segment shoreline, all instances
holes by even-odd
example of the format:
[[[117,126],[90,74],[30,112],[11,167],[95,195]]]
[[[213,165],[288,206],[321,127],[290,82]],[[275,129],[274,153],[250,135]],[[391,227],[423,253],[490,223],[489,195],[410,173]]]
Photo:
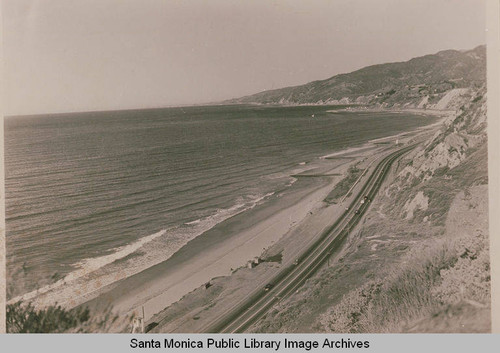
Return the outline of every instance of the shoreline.
[[[338,216],[344,211],[344,207],[341,203],[332,205],[324,202],[324,198],[315,202],[314,213],[307,214],[297,226],[289,229],[283,235],[274,245],[262,252],[261,256],[279,256],[280,260],[276,262],[263,262],[255,268],[241,267],[227,276],[214,278],[212,285],[216,287],[213,291],[201,285],[185,295],[180,300],[166,307],[155,315],[146,315],[146,324],[153,326],[152,332],[194,332],[207,320],[218,312],[224,312],[257,286],[263,286],[282,265],[291,264],[306,246],[319,234],[331,224],[331,220]],[[364,145],[347,148],[339,152],[327,155],[333,159],[347,160],[349,165],[358,163],[367,168],[390,146],[376,143],[377,139],[367,141]],[[438,121],[420,128],[382,138],[391,144],[403,139],[407,143],[441,125],[451,112],[447,112],[446,116]],[[344,173],[340,178],[326,187],[331,190],[344,177]],[[214,298],[214,290],[218,293]]]
[[[265,286],[282,266],[287,266],[293,263],[305,248],[309,247],[323,232],[331,226],[333,220],[339,217],[345,210],[345,205],[350,201],[335,203],[326,203],[323,196],[320,200],[316,198],[312,211],[293,227],[287,230],[277,242],[263,252],[262,258],[275,258],[271,261],[265,261],[253,268],[241,267],[229,275],[216,278],[211,283],[215,289],[200,286],[187,294],[178,301],[169,306],[165,306],[162,310],[152,317],[146,314],[146,324],[155,327],[151,332],[175,332],[179,333],[196,332],[214,317],[234,306],[243,298],[257,288]],[[345,169],[354,163],[359,163],[361,168],[369,168],[373,162],[389,151],[387,148],[374,145],[371,150],[362,155],[358,155],[349,163],[344,165]],[[343,174],[338,180],[332,181],[324,188],[327,195],[333,188],[344,176]]]
[[[124,314],[133,312],[142,314],[139,309],[144,305],[146,320],[183,297],[188,293],[217,277],[230,275],[234,270],[246,265],[248,261],[262,255],[263,251],[271,247],[298,224],[327,196],[334,184],[340,180],[343,176],[323,176],[312,178],[301,178],[299,173],[298,180],[290,188],[272,196],[270,200],[263,204],[227,219],[190,241],[168,259],[139,273],[118,281],[98,291],[97,296],[84,304],[95,310],[99,310],[112,303],[116,313]],[[314,168],[307,170],[321,169],[325,170],[347,169],[353,160],[329,160]]]
[[[318,157],[316,161],[308,163],[309,169],[293,177],[298,179],[291,188],[276,194],[266,203],[221,222],[203,234],[193,239],[168,259],[139,273],[119,281],[99,291],[99,295],[85,303],[93,310],[101,310],[111,302],[115,311],[122,315],[131,313],[142,318],[142,309],[146,321],[150,321],[171,305],[215,279],[222,277],[228,277],[246,266],[248,262],[256,258],[263,258],[281,254],[284,261],[293,261],[300,251],[311,239],[307,238],[297,240],[291,237],[301,226],[309,233],[319,233],[330,224],[332,216],[336,216],[345,210],[342,205],[330,205],[326,208],[324,200],[339,181],[343,179],[349,166],[374,158],[387,147],[368,141],[360,146],[346,148],[327,158]],[[395,140],[401,134],[395,134],[384,139]],[[313,171],[315,178],[302,178],[307,175]],[[410,136],[419,131],[404,132]],[[269,277],[268,270],[260,279]],[[290,240],[290,244],[282,244]],[[316,222],[310,221],[316,217]]]
[[[295,167],[295,169],[306,169],[292,176],[298,179],[292,186],[278,192],[264,203],[242,213],[225,220],[190,241],[166,260],[142,271],[85,294],[80,298],[84,299],[77,306],[86,305],[98,310],[112,304],[116,312],[123,314],[134,312],[144,306],[147,320],[184,296],[216,277],[232,275],[234,269],[244,267],[247,261],[260,256],[267,250],[283,239],[309,217],[310,213],[321,207],[325,198],[338,181],[342,179],[348,167],[385,147],[375,142],[393,140],[399,136],[407,137],[428,129],[435,124],[441,124],[441,118],[438,122],[405,132],[373,140],[326,155]],[[312,172],[315,178],[302,178],[307,174]]]

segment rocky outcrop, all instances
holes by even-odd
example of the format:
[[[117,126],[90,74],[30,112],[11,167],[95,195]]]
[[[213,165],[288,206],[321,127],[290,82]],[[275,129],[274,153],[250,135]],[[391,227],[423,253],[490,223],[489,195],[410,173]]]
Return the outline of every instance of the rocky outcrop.
[[[465,88],[458,89],[453,89],[449,91],[434,105],[430,105],[428,108],[432,109],[441,110],[457,110],[460,106],[463,98],[470,94],[471,89]]]
[[[342,259],[343,272],[354,271],[346,276],[336,272],[335,282],[347,287],[357,276],[362,276],[381,261],[380,268],[355,285],[339,299],[330,296],[332,305],[319,317],[317,325],[327,332],[470,332],[491,332],[490,255],[488,237],[488,203],[485,87],[452,93],[443,102],[443,106],[454,105],[458,107],[438,132],[419,148],[407,156],[383,195],[375,200],[369,212],[360,232],[360,240],[352,251],[351,260],[346,254]],[[358,264],[369,256],[369,264],[362,267]],[[359,271],[350,269],[360,266]]]
[[[446,98],[447,104],[452,104],[461,106],[445,123],[441,131],[435,134],[433,138],[422,148],[414,152],[409,163],[399,174],[402,179],[411,183],[416,177],[421,181],[426,181],[433,177],[436,173],[440,175],[456,167],[480,144],[486,141],[486,110],[485,89],[484,87],[471,94],[464,95],[464,91],[458,92]]]
[[[424,211],[427,210],[429,203],[428,204],[429,198],[421,191],[419,191],[412,200],[408,200],[406,203],[403,208],[403,213],[407,215],[404,217],[408,220],[413,218],[414,214],[415,211],[420,209]]]

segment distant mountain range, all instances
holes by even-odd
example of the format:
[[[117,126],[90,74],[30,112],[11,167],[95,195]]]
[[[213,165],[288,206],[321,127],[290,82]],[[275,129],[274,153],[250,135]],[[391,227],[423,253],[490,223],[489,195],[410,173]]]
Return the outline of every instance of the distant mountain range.
[[[446,50],[434,54],[415,58],[405,62],[389,63],[369,66],[347,74],[340,74],[324,80],[315,81],[302,85],[271,90],[244,97],[229,100],[223,103],[291,104],[375,104],[383,106],[392,106],[407,103],[417,104],[425,97],[429,103],[437,102],[449,91],[456,88],[477,88],[485,84],[486,76],[486,46],[482,45],[468,51]]]

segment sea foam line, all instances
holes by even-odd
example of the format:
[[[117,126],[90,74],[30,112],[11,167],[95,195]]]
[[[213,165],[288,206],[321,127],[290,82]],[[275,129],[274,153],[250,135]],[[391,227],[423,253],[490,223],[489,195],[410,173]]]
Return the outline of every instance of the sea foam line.
[[[271,192],[261,196],[250,195],[246,196],[251,199],[251,205],[247,207],[247,203],[239,203],[227,209],[218,209],[215,214],[184,223],[186,225],[193,226],[202,225],[209,225],[210,228],[223,221],[242,212],[249,210],[253,208],[261,201],[275,194],[275,192]]]
[[[36,290],[22,295],[9,300],[8,304],[20,301],[29,301],[40,295],[56,289],[61,286],[65,285],[70,282],[89,274],[103,267],[129,255],[153,240],[165,234],[166,230],[162,230],[158,232],[148,236],[141,238],[135,242],[115,249],[114,250],[116,251],[110,254],[94,258],[85,259],[75,264],[79,269],[69,273],[63,278],[54,283],[47,285]]]
[[[53,299],[47,300],[40,300],[43,306],[57,303],[62,304],[72,301],[78,305],[78,297],[83,297],[87,294],[85,289],[91,288],[91,292],[99,289],[94,286],[89,286],[90,282],[85,281],[83,288],[76,280],[77,280],[135,252],[154,240],[166,234],[168,230],[162,230],[158,232],[140,239],[133,243],[115,249],[113,253],[99,257],[86,259],[74,264],[80,268],[69,273],[63,278],[54,283],[16,297],[8,301],[8,305],[20,301],[28,302],[37,300],[44,296],[48,296]],[[126,276],[116,276],[116,274],[107,279],[102,278],[98,281],[101,283],[101,288],[105,286],[146,269],[160,262],[168,260],[173,254],[189,241],[207,231],[223,221],[229,218],[245,211],[253,208],[261,201],[273,195],[274,191],[261,196],[247,196],[250,200],[251,204],[245,203],[238,203],[227,209],[218,209],[214,215],[209,216],[184,224],[190,226],[194,232],[189,236],[184,238],[181,242],[176,241],[177,247],[166,256],[155,262],[144,264],[131,273],[126,271]],[[76,284],[78,288],[68,289],[72,282]],[[181,230],[177,227],[171,229]],[[97,282],[95,278],[90,281]],[[54,295],[56,291],[60,294]]]
[[[319,157],[321,159],[325,159],[337,156],[343,155],[349,153],[354,152],[365,149],[370,146],[365,145],[358,147],[353,147],[341,150],[337,152],[326,155]]]

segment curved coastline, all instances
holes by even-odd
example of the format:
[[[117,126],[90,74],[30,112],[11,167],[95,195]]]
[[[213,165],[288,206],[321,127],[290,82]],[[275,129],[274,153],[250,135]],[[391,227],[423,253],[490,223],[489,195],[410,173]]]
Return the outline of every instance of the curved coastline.
[[[244,265],[249,260],[260,255],[308,216],[309,212],[322,203],[323,199],[341,178],[345,168],[358,158],[380,147],[375,144],[376,139],[364,143],[352,146],[295,166],[292,175],[298,180],[255,207],[232,216],[192,239],[175,252],[167,259],[146,269],[99,288],[87,288],[88,292],[81,294],[77,301],[73,301],[69,306],[88,305],[93,309],[111,305],[120,313],[128,313],[142,306],[146,306],[146,318],[150,317],[214,277],[229,275],[234,269]],[[300,178],[302,171],[313,171],[321,177],[318,178]],[[382,139],[392,139],[397,134]]]

